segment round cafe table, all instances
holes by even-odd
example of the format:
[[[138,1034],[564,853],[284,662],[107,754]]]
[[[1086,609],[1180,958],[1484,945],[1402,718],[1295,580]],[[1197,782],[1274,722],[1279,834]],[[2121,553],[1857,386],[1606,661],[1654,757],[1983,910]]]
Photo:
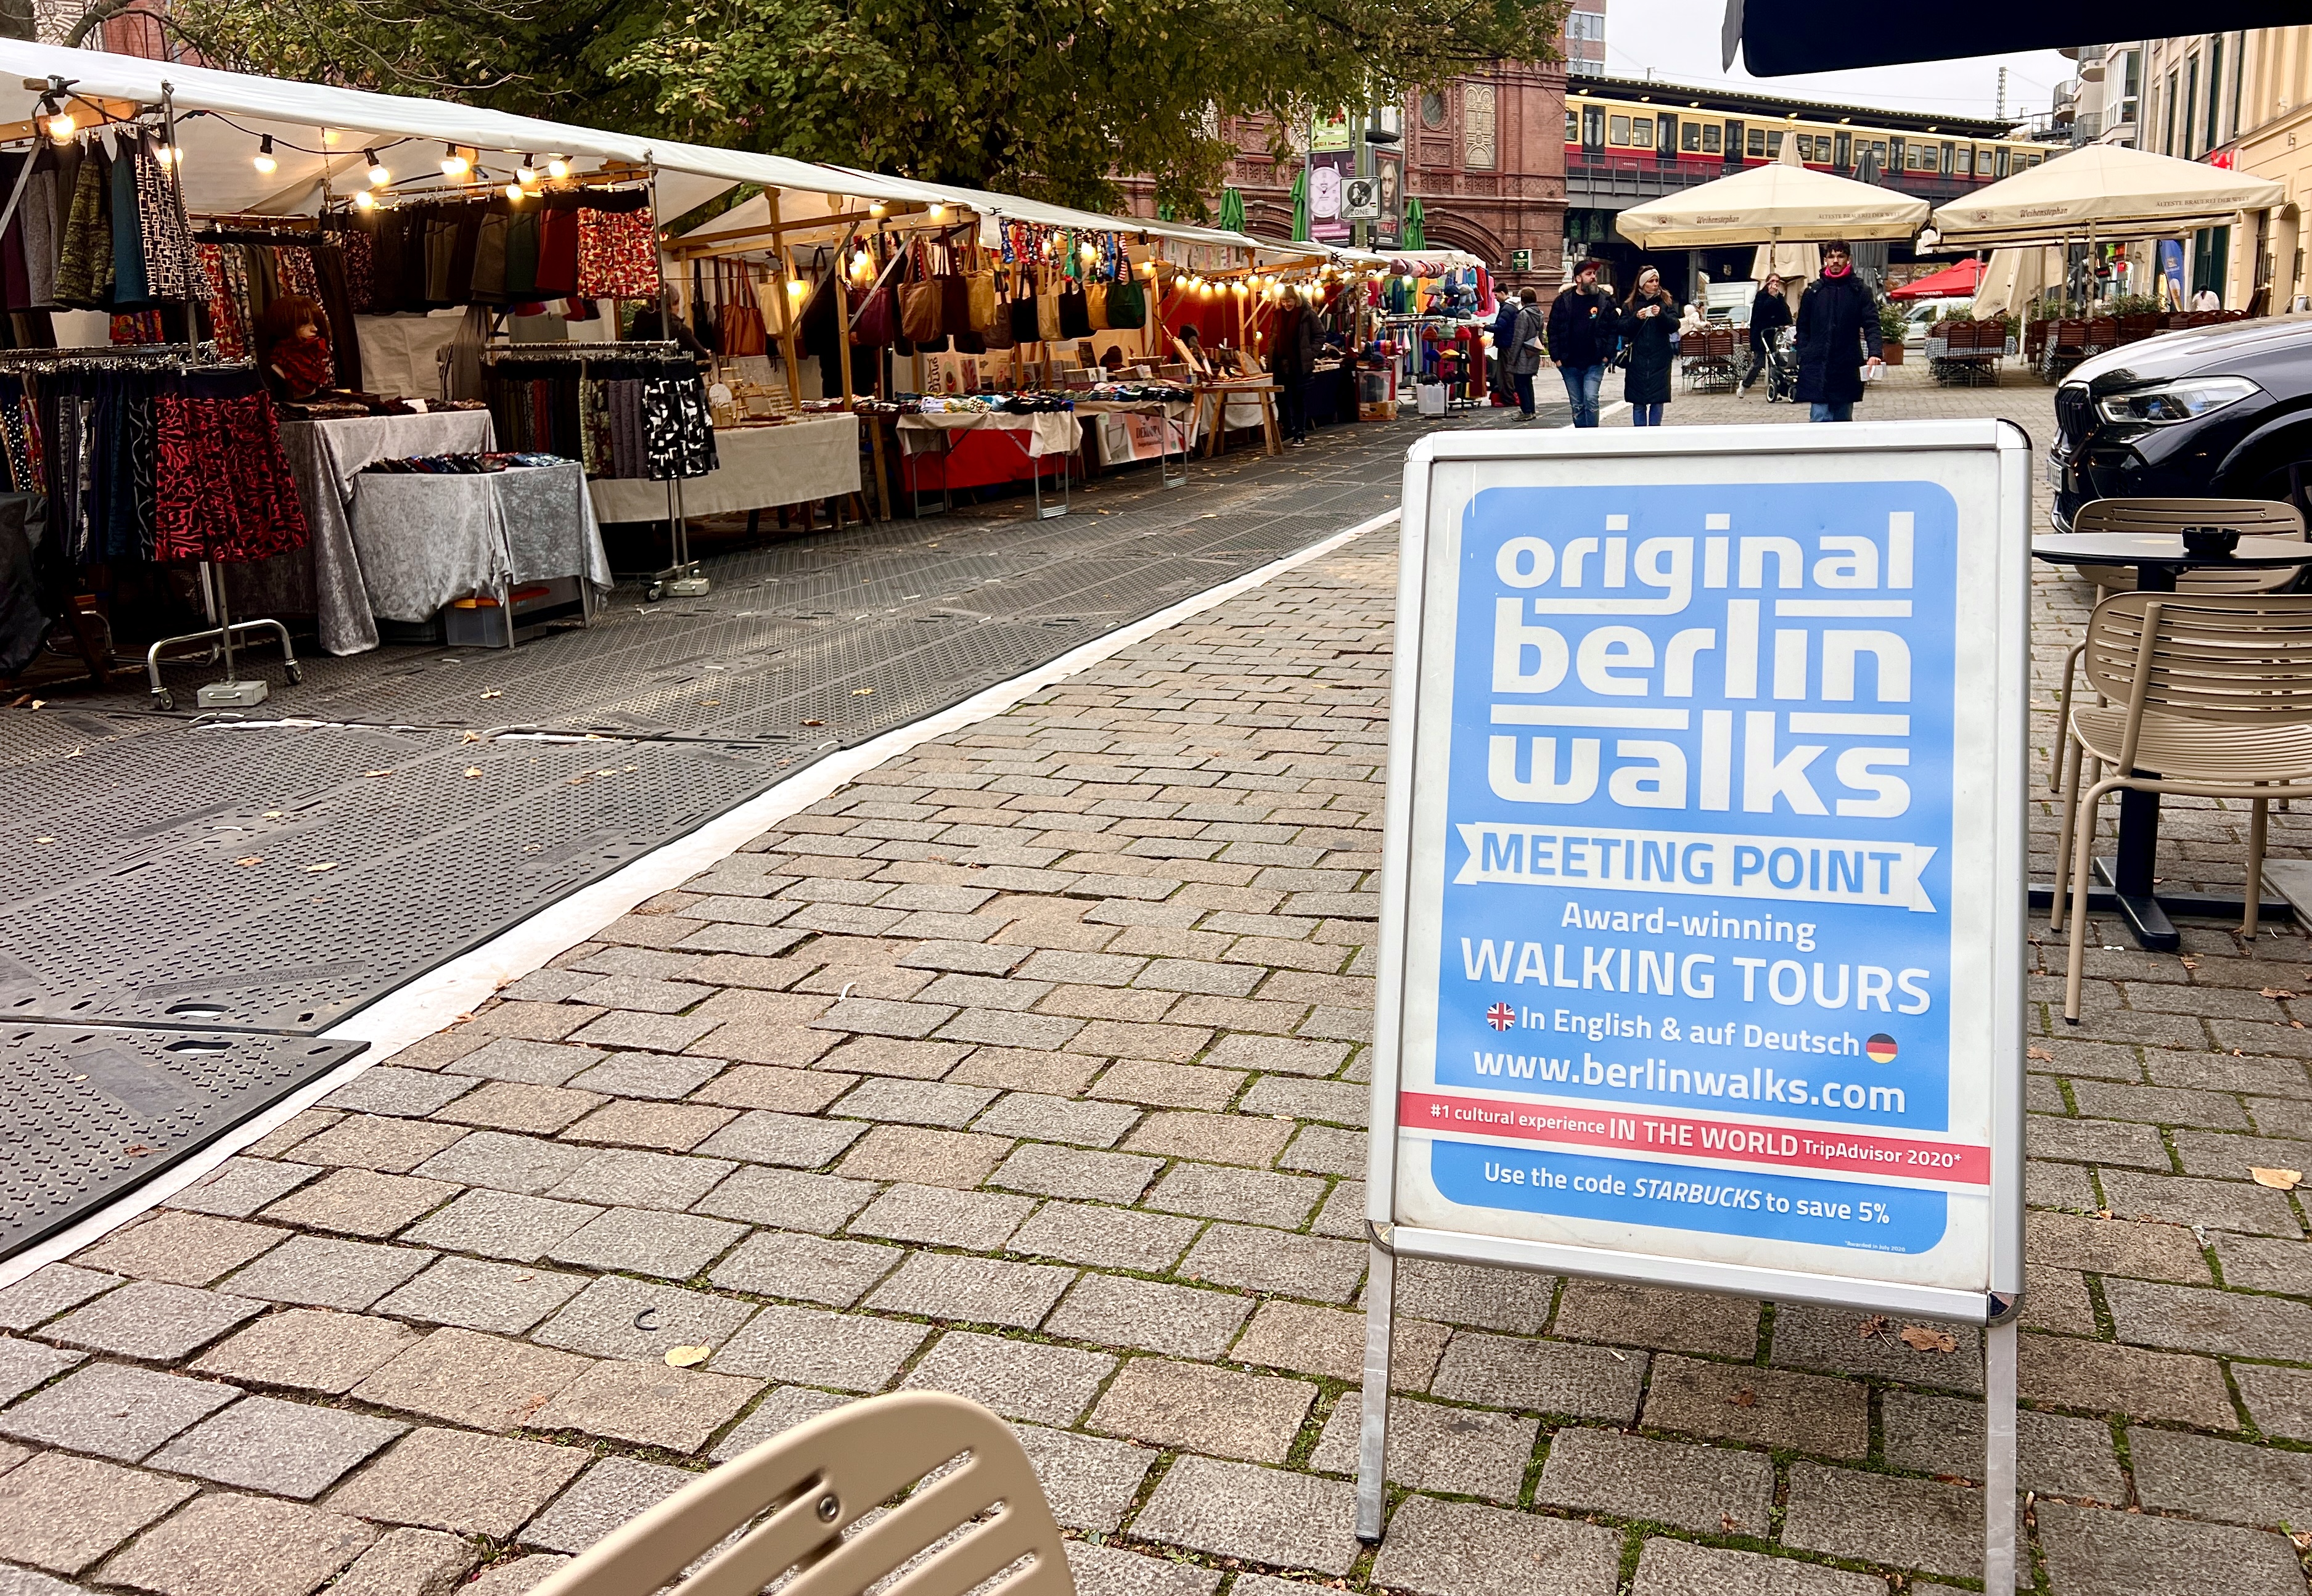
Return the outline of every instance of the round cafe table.
[[[2159,794],[2123,788],[2116,855],[2093,861],[2094,871],[2111,890],[2108,900],[2091,893],[2090,909],[2115,909],[2128,924],[2137,945],[2150,951],[2174,951],[2181,946],[2170,914],[2226,917],[2239,913],[2238,899],[2196,894],[2164,894],[2155,891],[2154,860],[2159,824]],[[2033,557],[2058,565],[2135,567],[2138,591],[2175,592],[2179,573],[2203,570],[2262,570],[2312,565],[2312,541],[2268,537],[2242,537],[2229,554],[2197,554],[2186,548],[2180,534],[2156,533],[2052,534],[2034,539]],[[2271,918],[2289,918],[2293,911],[2286,902],[2275,902],[2263,911]],[[2064,883],[2055,882],[2052,891],[2068,890]]]

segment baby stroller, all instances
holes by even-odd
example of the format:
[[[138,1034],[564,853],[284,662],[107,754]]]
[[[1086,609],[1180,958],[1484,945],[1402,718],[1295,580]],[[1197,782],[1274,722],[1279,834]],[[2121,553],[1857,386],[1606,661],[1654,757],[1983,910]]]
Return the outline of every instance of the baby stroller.
[[[1765,356],[1768,402],[1794,402],[1798,371],[1794,328],[1785,327],[1776,330]]]

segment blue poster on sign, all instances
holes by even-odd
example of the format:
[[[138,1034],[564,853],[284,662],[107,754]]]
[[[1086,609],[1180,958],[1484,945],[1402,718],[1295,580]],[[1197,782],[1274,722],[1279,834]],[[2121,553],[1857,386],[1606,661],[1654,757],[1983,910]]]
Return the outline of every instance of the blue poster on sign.
[[[1482,488],[1460,523],[1431,1082],[1406,1083],[1402,1123],[1436,1132],[1431,1179],[1455,1203],[1900,1253],[1931,1250],[1946,1230],[1946,1187],[1984,1184],[1988,1150],[1952,1139],[1952,882],[1958,515],[1953,495],[1934,482],[1896,481]],[[1685,1179],[1686,1164],[1719,1166],[1707,1179]]]

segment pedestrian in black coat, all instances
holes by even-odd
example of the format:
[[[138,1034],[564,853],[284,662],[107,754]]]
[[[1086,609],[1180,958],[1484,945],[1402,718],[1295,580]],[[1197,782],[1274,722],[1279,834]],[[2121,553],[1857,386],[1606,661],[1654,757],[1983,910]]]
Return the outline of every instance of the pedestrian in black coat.
[[[1852,421],[1853,404],[1863,396],[1863,367],[1882,365],[1883,342],[1873,294],[1852,271],[1851,250],[1843,241],[1823,246],[1823,275],[1805,290],[1796,319],[1799,370],[1795,399],[1811,405],[1813,421]]]
[[[1641,271],[1636,285],[1621,313],[1620,328],[1629,349],[1625,381],[1625,399],[1633,407],[1633,425],[1660,425],[1662,408],[1669,400],[1679,318],[1676,302],[1661,286],[1657,269],[1649,266]]]
[[[1792,315],[1780,275],[1769,273],[1754,302],[1749,323],[1749,342],[1752,354],[1752,365],[1741,386],[1746,393],[1767,370],[1780,329],[1792,325]]]

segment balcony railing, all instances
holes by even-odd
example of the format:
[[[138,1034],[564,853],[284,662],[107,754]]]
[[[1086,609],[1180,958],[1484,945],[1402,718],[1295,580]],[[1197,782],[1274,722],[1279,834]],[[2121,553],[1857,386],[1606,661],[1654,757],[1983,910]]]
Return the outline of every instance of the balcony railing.
[[[1566,173],[1569,206],[1615,209],[1696,186],[1727,174],[1729,168],[1677,161],[1662,162],[1647,155],[1577,153],[1569,158]],[[1973,192],[1974,181],[1948,174],[1906,171],[1881,174],[1881,182],[1895,191],[1940,203]]]

